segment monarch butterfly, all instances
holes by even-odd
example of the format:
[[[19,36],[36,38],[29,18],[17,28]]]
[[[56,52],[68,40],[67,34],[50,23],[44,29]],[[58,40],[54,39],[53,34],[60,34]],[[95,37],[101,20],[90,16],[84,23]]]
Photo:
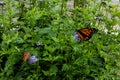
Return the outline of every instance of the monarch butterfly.
[[[85,41],[90,39],[94,33],[96,33],[98,30],[94,28],[82,28],[78,30],[77,31],[74,37],[74,38],[79,41],[81,40]]]
[[[22,59],[25,63],[31,55],[30,54],[28,51],[25,51],[23,54],[23,55]]]

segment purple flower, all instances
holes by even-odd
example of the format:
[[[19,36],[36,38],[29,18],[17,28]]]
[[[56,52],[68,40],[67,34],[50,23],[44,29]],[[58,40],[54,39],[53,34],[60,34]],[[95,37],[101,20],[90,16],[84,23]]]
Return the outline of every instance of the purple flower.
[[[37,56],[32,55],[33,56],[30,56],[28,61],[30,62],[28,63],[35,63],[39,60],[35,57]]]
[[[39,46],[43,46],[43,43],[41,42],[37,42],[36,45]]]
[[[6,3],[4,2],[0,2],[0,5],[6,5]]]
[[[94,17],[94,20],[102,21],[103,20],[102,17]]]
[[[79,42],[80,42],[80,38],[77,32],[75,32],[74,37],[75,40]]]

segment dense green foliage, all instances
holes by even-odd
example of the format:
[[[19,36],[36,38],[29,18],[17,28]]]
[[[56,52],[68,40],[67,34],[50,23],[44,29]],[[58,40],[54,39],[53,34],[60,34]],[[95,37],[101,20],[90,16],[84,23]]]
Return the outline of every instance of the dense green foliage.
[[[120,25],[119,20],[120,22],[120,11],[119,6],[109,4],[110,0],[106,0],[106,2],[96,2],[96,0],[83,0],[86,1],[82,3],[77,0],[75,7],[70,9],[67,6],[66,0],[43,0],[38,1],[34,0],[4,0],[6,3],[6,5],[0,5],[1,10],[0,15],[0,80],[110,80],[114,79],[119,80],[120,78],[119,74],[120,66],[120,43],[119,45],[120,39],[120,33],[119,29],[114,29],[114,25]],[[96,28],[99,30],[98,33],[94,34],[92,38],[88,41],[83,41],[79,42],[75,41],[73,37],[76,30],[85,27]],[[33,54],[38,58],[38,62],[31,64],[22,61],[22,55],[25,50]],[[36,43],[38,42],[42,42],[43,46],[37,46]],[[106,33],[105,30],[109,30]],[[117,33],[117,35],[114,34]]]

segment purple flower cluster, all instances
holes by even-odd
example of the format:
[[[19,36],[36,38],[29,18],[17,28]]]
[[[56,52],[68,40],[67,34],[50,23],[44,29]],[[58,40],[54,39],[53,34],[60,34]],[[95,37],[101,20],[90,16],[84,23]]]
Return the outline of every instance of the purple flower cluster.
[[[80,42],[80,40],[79,36],[77,32],[75,32],[74,37],[75,40],[79,42]]]
[[[4,2],[0,2],[0,6],[1,4],[2,6],[7,4]]]
[[[43,46],[43,43],[41,42],[36,42],[36,45],[39,46]]]
[[[31,63],[36,63],[38,60],[35,55],[33,55],[29,57],[28,62]]]
[[[103,20],[102,17],[94,17],[94,20],[102,21]]]

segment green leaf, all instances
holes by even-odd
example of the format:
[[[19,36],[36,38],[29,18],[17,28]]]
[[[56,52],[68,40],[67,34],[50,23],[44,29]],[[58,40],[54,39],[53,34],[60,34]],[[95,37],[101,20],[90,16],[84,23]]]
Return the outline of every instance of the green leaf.
[[[53,37],[52,38],[55,42],[59,43],[61,41],[57,38]]]
[[[69,71],[71,67],[69,64],[63,64],[62,69],[62,71]]]
[[[50,71],[50,75],[56,75],[58,70],[59,69],[55,66],[57,65],[52,65],[50,68],[49,73]]]
[[[49,46],[45,46],[45,48],[48,52],[53,53],[56,49],[53,47]]]

